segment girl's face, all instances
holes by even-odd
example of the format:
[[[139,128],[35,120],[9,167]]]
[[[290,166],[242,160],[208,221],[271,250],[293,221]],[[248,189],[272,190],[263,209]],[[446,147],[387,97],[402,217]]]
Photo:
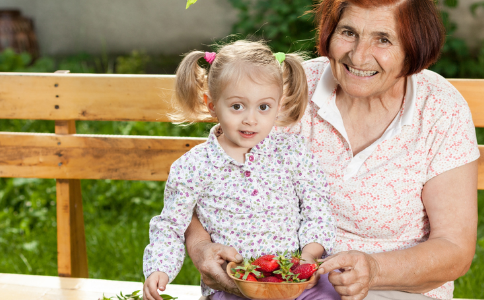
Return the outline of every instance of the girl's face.
[[[260,84],[255,82],[245,75],[239,82],[229,84],[223,91],[214,104],[209,97],[207,103],[212,116],[217,117],[224,133],[218,139],[220,144],[227,154],[240,162],[244,162],[244,155],[250,151],[250,149],[266,138],[273,128],[279,109],[279,105],[281,96],[281,88],[275,84]]]

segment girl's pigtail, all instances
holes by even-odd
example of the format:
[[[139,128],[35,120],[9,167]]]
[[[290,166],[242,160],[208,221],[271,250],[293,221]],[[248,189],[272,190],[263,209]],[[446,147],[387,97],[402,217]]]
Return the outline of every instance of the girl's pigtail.
[[[204,95],[207,91],[207,71],[203,68],[199,66],[198,61],[205,56],[205,53],[200,51],[193,51],[186,55],[178,67],[176,72],[175,89],[175,101],[173,104],[175,112],[169,115],[170,119],[175,123],[189,123],[204,120],[210,118],[210,115],[204,102]]]
[[[308,101],[308,88],[306,75],[302,65],[303,59],[299,54],[286,54],[285,60],[283,64],[283,78],[284,82],[283,95],[283,100],[281,112],[276,123],[279,126],[288,126],[298,122],[302,117],[305,111]]]

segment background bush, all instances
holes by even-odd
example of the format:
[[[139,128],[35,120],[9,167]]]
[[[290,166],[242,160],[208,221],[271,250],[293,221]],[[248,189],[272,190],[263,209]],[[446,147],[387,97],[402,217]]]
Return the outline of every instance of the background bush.
[[[142,269],[142,253],[148,242],[148,224],[151,217],[160,213],[163,206],[164,182],[119,181],[109,180],[81,180],[90,278],[138,281],[143,280]],[[44,179],[0,178],[0,254],[0,272],[46,275],[57,275],[55,180]],[[314,57],[315,33],[311,15],[305,14],[314,2],[310,0],[229,0],[239,11],[239,22],[234,25],[233,31],[240,37],[264,38],[270,40],[269,44],[276,51],[290,52],[301,50],[311,52]],[[0,71],[51,72],[61,69],[77,73],[117,73],[138,74],[147,73],[172,74],[182,56],[150,56],[141,51],[134,51],[127,55],[112,55],[104,54],[97,56],[84,53],[61,57],[43,57],[33,62],[28,54],[16,54],[11,49],[0,53]],[[457,27],[446,13],[442,13],[448,36],[439,61],[431,68],[446,77],[484,78],[484,44],[476,51],[471,51],[463,40],[451,36]],[[77,133],[96,134],[149,135],[168,136],[207,136],[209,129],[213,124],[201,124],[185,127],[165,123],[117,122],[77,122]],[[484,298],[484,196],[484,192],[479,190],[479,216],[478,239],[474,261],[467,275],[458,279],[454,296],[458,298]],[[54,121],[0,120],[0,130],[18,132],[54,132]],[[175,283],[186,284],[198,284],[200,276],[187,257],[183,268]],[[484,144],[484,131],[479,128],[477,132],[479,144]],[[458,4],[456,0],[445,0],[442,4],[452,8]],[[476,3],[474,10],[483,4]]]

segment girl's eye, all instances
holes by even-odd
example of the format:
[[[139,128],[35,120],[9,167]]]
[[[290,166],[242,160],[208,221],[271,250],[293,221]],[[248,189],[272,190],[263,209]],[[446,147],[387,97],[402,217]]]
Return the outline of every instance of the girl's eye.
[[[234,104],[233,103],[232,108],[237,111],[242,109],[242,105],[240,104]]]
[[[261,106],[259,107],[261,111],[265,111],[269,110],[270,106],[266,104],[261,104],[263,105],[259,105]]]

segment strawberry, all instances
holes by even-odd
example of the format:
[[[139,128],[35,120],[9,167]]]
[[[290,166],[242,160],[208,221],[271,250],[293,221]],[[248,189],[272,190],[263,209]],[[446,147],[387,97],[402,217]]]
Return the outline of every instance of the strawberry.
[[[279,265],[278,261],[274,259],[276,255],[263,255],[252,262],[252,265],[257,266],[257,271],[268,272],[272,272],[278,269]]]
[[[249,281],[253,281],[257,282],[258,281],[256,277],[252,274],[248,274],[247,278],[244,280]]]
[[[268,276],[270,277],[266,277],[258,279],[259,282],[268,282],[279,283],[284,281],[274,276]]]
[[[299,251],[292,253],[290,263],[292,263],[291,270],[293,270],[297,268],[300,264],[301,259],[301,255]]]
[[[316,264],[303,264],[301,265],[300,265],[296,268],[293,271],[297,278],[302,280],[303,279],[309,279],[313,274],[315,272],[318,270],[318,265]]]
[[[253,281],[257,281],[256,276],[261,276],[261,273],[255,269],[258,266],[253,265],[246,259],[243,266],[239,266],[231,269],[233,276],[239,279]],[[247,278],[251,278],[250,280]]]
[[[277,270],[273,272],[275,277],[281,280],[286,281],[290,281],[288,280],[294,276],[290,269],[291,264],[284,264],[282,265],[281,265],[280,269]]]

